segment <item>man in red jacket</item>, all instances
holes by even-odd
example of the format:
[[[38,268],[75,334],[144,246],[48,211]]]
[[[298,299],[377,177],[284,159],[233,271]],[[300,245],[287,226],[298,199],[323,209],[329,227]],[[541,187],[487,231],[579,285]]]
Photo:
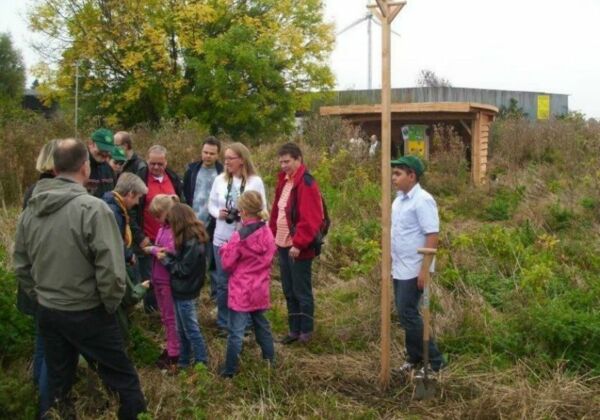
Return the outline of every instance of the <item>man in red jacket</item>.
[[[314,302],[312,289],[311,268],[315,253],[313,244],[320,230],[324,217],[321,195],[316,181],[304,166],[301,149],[294,143],[285,143],[278,151],[279,163],[282,170],[279,175],[269,225],[275,237],[279,258],[283,291],[287,302],[289,331],[288,335],[282,340],[282,344],[290,344],[296,341],[304,343],[310,341],[313,332]]]

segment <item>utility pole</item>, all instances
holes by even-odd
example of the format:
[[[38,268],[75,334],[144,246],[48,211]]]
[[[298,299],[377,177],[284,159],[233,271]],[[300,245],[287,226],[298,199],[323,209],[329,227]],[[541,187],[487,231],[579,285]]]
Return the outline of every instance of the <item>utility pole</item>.
[[[80,63],[78,59],[75,63],[75,110],[74,114],[75,134],[76,139],[78,136],[78,107],[79,85],[79,67]]]
[[[382,28],[382,88],[381,93],[382,131],[381,157],[382,175],[382,242],[381,246],[382,252],[381,277],[381,360],[380,383],[385,390],[389,385],[391,373],[390,366],[391,338],[391,295],[390,291],[391,285],[391,241],[390,237],[391,223],[391,128],[391,24],[402,8],[406,5],[406,1],[376,0],[376,3],[368,6],[381,22]]]

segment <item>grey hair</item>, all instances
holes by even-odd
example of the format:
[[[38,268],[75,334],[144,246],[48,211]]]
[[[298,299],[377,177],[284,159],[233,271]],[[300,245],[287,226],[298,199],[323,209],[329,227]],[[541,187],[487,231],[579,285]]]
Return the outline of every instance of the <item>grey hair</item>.
[[[126,195],[130,192],[134,194],[147,194],[148,188],[140,177],[136,175],[131,173],[126,172],[121,174],[113,191],[122,196]]]
[[[160,145],[152,145],[148,150],[148,155],[150,155],[152,153],[158,154],[166,156],[167,154],[167,150],[164,146]]]

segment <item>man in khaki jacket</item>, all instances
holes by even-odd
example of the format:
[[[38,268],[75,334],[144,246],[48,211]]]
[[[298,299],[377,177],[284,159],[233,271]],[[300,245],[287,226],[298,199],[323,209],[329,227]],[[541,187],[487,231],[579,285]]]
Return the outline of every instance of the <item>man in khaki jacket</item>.
[[[42,180],[37,183],[28,206],[19,219],[15,243],[14,262],[17,278],[26,293],[39,304],[38,312],[39,326],[46,353],[50,399],[64,418],[70,418],[73,414],[69,395],[75,376],[79,353],[97,365],[97,370],[108,389],[119,394],[119,419],[135,419],[138,413],[145,411],[145,403],[136,370],[124,350],[123,340],[114,314],[125,292],[125,266],[121,237],[113,214],[105,203],[87,193],[84,185],[90,173],[89,155],[86,146],[78,140],[68,139],[60,141],[54,153],[56,178]]]

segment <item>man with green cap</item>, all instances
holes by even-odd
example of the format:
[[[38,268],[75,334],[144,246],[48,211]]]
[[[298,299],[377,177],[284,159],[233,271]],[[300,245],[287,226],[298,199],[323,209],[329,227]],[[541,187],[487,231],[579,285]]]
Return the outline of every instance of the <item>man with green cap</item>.
[[[115,176],[108,162],[114,149],[114,140],[112,131],[105,128],[99,128],[91,134],[91,138],[88,142],[88,149],[90,156],[90,161],[91,173],[88,181],[86,185],[88,192],[101,199],[105,192],[112,191],[115,185]]]
[[[391,162],[392,170],[392,184],[398,192],[392,206],[391,246],[393,289],[396,308],[400,323],[405,332],[405,341],[407,360],[401,368],[402,372],[407,374],[422,362],[423,350],[423,322],[419,309],[419,303],[423,290],[425,277],[429,268],[423,266],[423,256],[417,252],[417,248],[437,248],[440,223],[436,202],[432,196],[420,186],[419,180],[425,170],[423,162],[417,156],[403,156]],[[437,372],[446,364],[434,340],[429,340],[429,359],[432,371]]]
[[[127,161],[127,157],[125,152],[123,148],[115,146],[111,154],[111,157],[108,162],[115,176],[116,180],[118,180],[120,176],[123,171],[124,166]]]

